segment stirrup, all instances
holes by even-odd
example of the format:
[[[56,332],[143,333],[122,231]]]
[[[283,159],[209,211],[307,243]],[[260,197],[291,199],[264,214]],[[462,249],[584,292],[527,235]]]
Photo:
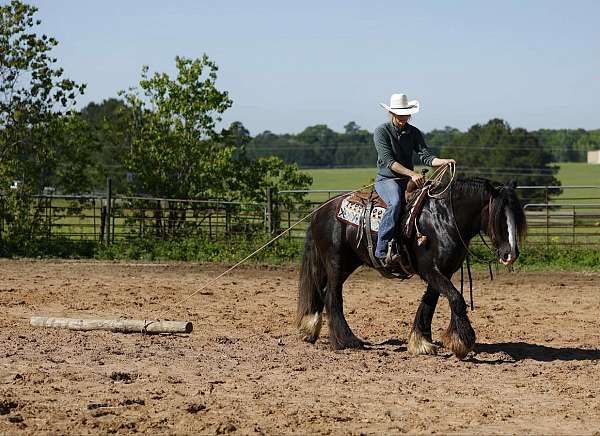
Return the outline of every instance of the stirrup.
[[[397,249],[396,243],[394,239],[391,239],[388,244],[388,250],[386,255],[384,258],[380,259],[383,267],[388,268],[395,264],[399,261],[401,257]]]

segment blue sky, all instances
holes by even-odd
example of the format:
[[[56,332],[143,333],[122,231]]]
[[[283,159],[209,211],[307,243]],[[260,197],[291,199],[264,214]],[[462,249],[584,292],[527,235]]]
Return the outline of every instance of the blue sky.
[[[113,1],[37,0],[43,30],[61,41],[55,52],[68,77],[89,85],[81,104],[108,98],[138,82],[142,65],[149,65],[151,71],[174,72],[174,56],[198,57],[205,53],[220,66],[218,87],[228,91],[235,104],[224,115],[224,125],[238,119],[254,134],[264,131],[297,133],[310,125],[323,123],[338,131],[350,120],[370,130],[387,118],[378,102],[388,102],[391,93],[402,92],[421,101],[421,111],[412,122],[425,131],[450,125],[462,129],[498,116],[517,128],[600,128],[600,1],[424,1],[418,2],[388,1],[209,1]]]

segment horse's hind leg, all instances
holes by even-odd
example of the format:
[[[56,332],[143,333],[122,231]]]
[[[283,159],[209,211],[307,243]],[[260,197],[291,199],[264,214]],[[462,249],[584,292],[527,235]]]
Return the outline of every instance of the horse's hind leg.
[[[310,313],[301,315],[301,316],[297,323],[302,339],[307,342],[314,344],[318,338],[322,327],[322,313],[324,305],[322,299],[326,292],[325,281],[323,281],[321,288],[316,292],[312,302]]]
[[[430,284],[448,299],[451,310],[451,318],[449,326],[447,330],[442,337],[442,341],[445,347],[449,348],[460,359],[464,358],[473,348],[475,344],[476,337],[467,315],[466,308],[466,304],[462,296],[447,277],[442,274],[437,268],[433,268],[427,278],[428,283]]]
[[[324,298],[327,281],[325,266],[319,254],[314,242],[311,228],[309,227],[306,238],[305,245],[300,274],[296,324],[303,340],[310,343],[315,343],[320,333],[322,325],[322,313],[324,305]]]
[[[363,348],[366,343],[354,335],[345,318],[343,311],[343,300],[342,293],[343,283],[348,277],[360,264],[359,262],[354,263],[337,261],[341,256],[336,256],[338,259],[330,259],[330,263],[327,274],[327,293],[325,299],[325,303],[329,318],[328,322],[329,326],[329,340],[331,345],[334,349],[355,348]],[[347,266],[342,267],[343,263]]]
[[[416,314],[412,329],[410,333],[407,347],[409,352],[414,355],[427,354],[436,354],[438,347],[432,342],[431,327],[432,320],[439,297],[439,292],[435,290],[432,286],[428,284],[426,291],[422,298],[421,302]]]

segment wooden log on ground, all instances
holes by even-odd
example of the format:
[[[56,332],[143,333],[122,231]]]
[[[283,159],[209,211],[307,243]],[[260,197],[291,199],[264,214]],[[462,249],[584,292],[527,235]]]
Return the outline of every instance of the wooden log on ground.
[[[121,319],[114,320],[100,319],[81,319],[32,316],[29,324],[38,327],[42,327],[61,328],[73,330],[89,331],[96,330],[105,330],[114,332],[155,334],[166,333],[191,333],[193,329],[192,323],[184,321],[133,320]]]

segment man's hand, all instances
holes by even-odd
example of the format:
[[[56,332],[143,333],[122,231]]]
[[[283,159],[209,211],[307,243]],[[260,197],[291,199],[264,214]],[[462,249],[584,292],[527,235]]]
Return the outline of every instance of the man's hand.
[[[456,161],[453,159],[445,159],[435,158],[432,163],[432,166],[441,166],[451,164],[456,164]]]
[[[425,180],[424,176],[418,173],[413,172],[410,177],[411,177],[411,180],[415,183],[418,188],[422,188],[424,186]]]

